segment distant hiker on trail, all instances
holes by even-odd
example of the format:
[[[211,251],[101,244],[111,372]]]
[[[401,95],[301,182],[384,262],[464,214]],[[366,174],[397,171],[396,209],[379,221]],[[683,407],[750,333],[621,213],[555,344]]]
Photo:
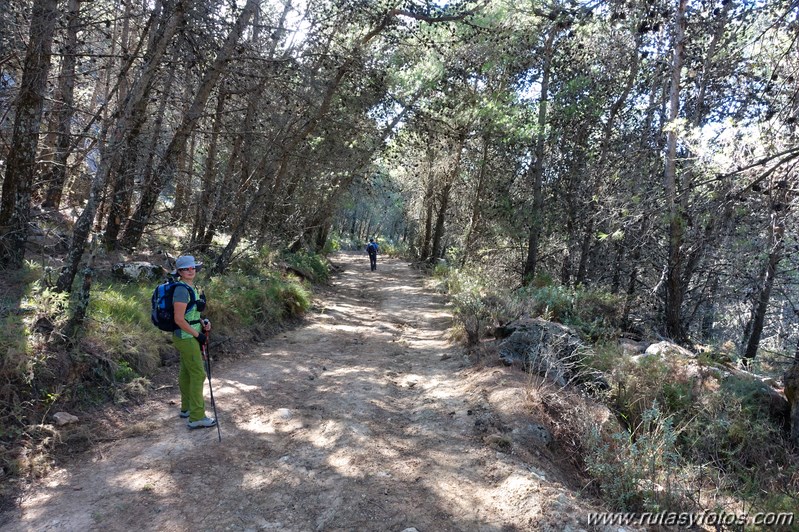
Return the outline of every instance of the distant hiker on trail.
[[[375,242],[373,238],[369,238],[369,243],[366,247],[366,250],[369,256],[371,271],[375,271],[377,268],[377,262],[376,264],[378,250],[378,246],[377,242]]]
[[[211,328],[210,321],[201,319],[201,313],[205,307],[205,298],[198,295],[194,283],[195,276],[201,264],[196,263],[193,256],[180,256],[176,261],[176,268],[172,275],[178,274],[180,283],[175,287],[173,297],[174,321],[178,328],[173,333],[173,343],[180,354],[179,386],[181,395],[180,418],[188,418],[189,429],[214,427],[217,420],[206,417],[203,393],[203,388],[206,375],[203,362],[203,355],[201,347],[208,343],[206,334]]]

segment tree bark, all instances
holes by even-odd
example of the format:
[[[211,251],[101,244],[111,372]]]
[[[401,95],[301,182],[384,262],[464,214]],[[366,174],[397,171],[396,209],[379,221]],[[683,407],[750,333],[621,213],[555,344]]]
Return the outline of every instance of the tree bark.
[[[426,207],[425,212],[424,227],[425,227],[420,248],[420,253],[419,260],[424,261],[430,258],[430,254],[432,235],[432,224],[434,208],[434,188],[432,172],[432,158],[430,161],[430,169],[428,177],[428,183],[425,198]]]
[[[142,167],[142,180],[147,183],[153,170],[153,163],[169,98],[164,95],[159,104],[152,127],[152,134],[145,149],[144,162],[141,162],[142,156],[140,149],[145,139],[141,132],[146,114],[147,101],[143,101],[132,111],[132,116],[136,117],[129,133],[124,151],[126,155],[120,158],[120,163],[115,172],[110,194],[111,202],[105,227],[104,241],[105,247],[109,250],[117,249],[119,233],[130,212],[134,186],[134,176],[138,168]],[[173,85],[176,73],[172,69],[166,84],[167,88]]]
[[[606,174],[605,170],[610,150],[610,143],[614,130],[616,118],[619,114],[633,87],[638,73],[640,62],[639,50],[641,39],[640,32],[636,37],[636,46],[632,52],[630,60],[632,64],[623,86],[622,91],[610,107],[607,120],[604,125],[600,145],[600,151],[597,164],[593,171],[593,191],[588,220],[583,237],[577,274],[575,280],[575,285],[585,284],[590,254],[595,239],[594,232],[597,209],[594,198],[600,198],[602,180]]]
[[[679,343],[685,343],[687,338],[682,319],[681,311],[685,289],[683,282],[682,270],[684,257],[682,251],[685,228],[684,212],[679,204],[677,188],[677,132],[672,127],[667,133],[667,138],[664,183],[669,220],[668,233],[668,261],[666,275],[665,331],[667,336]],[[679,0],[675,18],[674,28],[675,32],[670,94],[669,115],[669,123],[674,124],[680,114],[680,102],[681,80],[685,51],[685,13],[687,6],[687,0]]]
[[[204,172],[201,180],[202,186],[198,203],[196,208],[192,233],[192,242],[194,246],[203,242],[208,222],[208,209],[213,203],[217,165],[217,152],[224,108],[227,93],[220,93],[217,97],[217,104],[205,164]]]
[[[747,328],[748,334],[742,343],[745,347],[742,356],[745,366],[755,359],[764,326],[766,314],[779,263],[784,255],[784,224],[778,213],[773,212],[770,230],[770,244],[768,257],[761,278],[759,292],[754,304]]]
[[[266,173],[262,180],[257,193],[253,195],[239,222],[231,233],[231,238],[213,266],[214,272],[221,273],[226,269],[233,254],[255,214],[261,207],[268,214],[264,222],[269,223],[274,204],[282,188],[283,181],[288,172],[289,157],[295,148],[305,141],[317,128],[321,120],[326,116],[343,80],[360,57],[363,50],[380,34],[387,28],[394,18],[401,15],[430,22],[442,22],[462,19],[464,15],[435,17],[429,17],[404,10],[393,9],[386,13],[379,23],[361,38],[344,62],[339,67],[328,85],[318,109],[307,121],[294,138],[283,147],[275,165],[275,171]],[[266,160],[262,159],[254,168],[265,167]],[[271,183],[265,182],[271,179]]]
[[[538,247],[543,221],[543,179],[547,113],[549,97],[549,89],[554,40],[559,30],[554,27],[549,30],[543,52],[543,58],[541,88],[541,95],[539,103],[536,135],[533,152],[534,159],[528,173],[533,195],[532,217],[528,237],[527,254],[522,274],[522,283],[526,285],[532,282],[535,277],[538,258]]]
[[[2,188],[2,203],[0,207],[0,265],[15,269],[22,268],[30,223],[30,206],[36,167],[36,159],[47,78],[50,66],[52,44],[57,14],[57,0],[36,0],[33,5],[27,53],[24,62],[23,76],[18,97],[12,135],[11,147]]]
[[[481,162],[477,177],[477,181],[474,199],[471,208],[471,215],[466,235],[464,239],[464,248],[461,263],[461,267],[466,265],[472,252],[473,240],[475,234],[480,220],[480,204],[483,198],[483,189],[487,164],[489,144],[488,134],[482,138],[483,144]]]
[[[42,207],[55,209],[59,206],[66,180],[68,158],[70,154],[71,134],[71,124],[74,113],[74,95],[75,71],[77,52],[77,36],[80,14],[80,0],[69,0],[67,11],[67,27],[59,76],[59,87],[58,92],[60,100],[57,104],[56,114],[57,118],[57,135],[54,160],[46,180],[48,184]]]
[[[440,193],[439,209],[437,213],[435,229],[433,235],[430,261],[433,262],[443,255],[445,250],[441,245],[444,234],[446,217],[452,188],[460,173],[461,161],[466,139],[467,132],[464,130],[459,134],[454,161],[451,170],[445,183]]]
[[[325,246],[332,222],[337,199],[347,192],[357,176],[365,172],[367,166],[371,161],[376,150],[384,145],[390,134],[405,117],[421,94],[421,90],[413,96],[408,104],[404,105],[402,110],[383,129],[379,139],[375,140],[370,149],[366,151],[353,162],[352,169],[342,176],[335,176],[331,184],[331,193],[326,197],[320,199],[319,205],[310,221],[299,240],[310,241],[312,233],[315,233],[314,248],[317,253],[321,253]],[[319,242],[323,236],[324,240]]]

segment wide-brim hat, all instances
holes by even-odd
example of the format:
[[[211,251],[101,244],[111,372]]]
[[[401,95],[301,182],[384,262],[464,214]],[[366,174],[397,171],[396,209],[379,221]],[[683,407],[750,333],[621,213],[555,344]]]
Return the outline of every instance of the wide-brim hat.
[[[174,275],[178,273],[178,270],[187,268],[194,267],[196,271],[199,271],[202,266],[202,262],[196,262],[194,257],[190,255],[178,257],[175,263],[175,269],[171,273]]]

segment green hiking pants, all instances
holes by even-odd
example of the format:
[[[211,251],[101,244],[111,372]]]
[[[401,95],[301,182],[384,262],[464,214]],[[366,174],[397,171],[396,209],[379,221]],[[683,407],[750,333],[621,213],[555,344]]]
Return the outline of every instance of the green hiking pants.
[[[173,343],[180,354],[179,386],[181,395],[181,411],[189,410],[189,422],[197,421],[206,417],[204,404],[203,389],[206,376],[200,346],[196,339],[192,337],[183,339],[173,338]]]

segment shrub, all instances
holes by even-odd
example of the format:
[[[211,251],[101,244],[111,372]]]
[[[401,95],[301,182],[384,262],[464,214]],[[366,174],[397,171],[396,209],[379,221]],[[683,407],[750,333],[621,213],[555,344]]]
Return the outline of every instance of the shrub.
[[[89,318],[85,330],[87,342],[93,345],[101,346],[100,351],[111,355],[102,354],[100,358],[110,358],[110,364],[100,360],[89,363],[90,367],[99,364],[97,374],[107,373],[106,381],[116,382],[114,364],[123,363],[139,374],[149,374],[160,365],[160,355],[155,347],[163,341],[163,334],[152,325],[150,317],[150,301],[154,285],[149,283],[133,283],[123,284],[117,283],[105,285],[96,284],[90,299],[88,314]]]
[[[671,487],[658,491],[662,496],[656,501],[661,505],[670,505],[667,510],[680,511],[685,502],[684,493],[701,485],[705,493],[712,482],[719,491],[732,492],[760,511],[779,510],[780,504],[771,494],[783,489],[790,478],[799,478],[798,467],[779,424],[769,417],[768,396],[763,383],[701,366],[702,359],[690,360],[680,357],[645,357],[636,363],[618,354],[618,350],[606,345],[599,348],[593,364],[611,368],[611,398],[614,409],[629,429],[630,443],[640,447],[640,427],[648,425],[650,405],[658,405],[658,410],[676,426],[674,445],[677,460],[654,477],[672,479]],[[630,510],[651,510],[647,502],[653,494],[631,489],[631,477],[640,478],[642,474],[630,465],[628,470],[610,459],[615,452],[629,461],[641,450],[637,447],[626,449],[618,442],[612,445],[606,441],[594,441],[600,448],[590,471],[605,487],[605,495],[615,507]],[[695,478],[687,478],[685,471],[694,471]]]
[[[763,383],[728,376],[712,393],[704,394],[701,406],[697,410],[686,432],[684,440],[686,450],[694,460],[710,463],[733,479],[753,481],[758,485],[774,479],[769,472],[777,465],[789,465],[792,461],[781,430],[770,417],[761,395]]]
[[[320,255],[302,252],[296,253],[285,253],[282,257],[287,269],[298,274],[303,278],[314,284],[318,284],[327,282],[330,276],[330,272],[327,261]]]
[[[615,335],[620,322],[622,304],[620,296],[599,290],[567,287],[552,284],[550,279],[538,278],[540,286],[534,284],[516,291],[514,295],[519,311],[534,316],[539,316],[547,320],[559,322],[574,328],[585,338],[595,341]]]
[[[10,313],[0,318],[0,376],[4,381],[13,380],[12,377],[24,373],[23,367],[31,352],[31,347],[28,341],[29,332],[21,316]],[[7,397],[0,395],[0,401],[6,401]]]
[[[386,240],[378,239],[380,254],[389,257],[404,257],[409,256],[409,249],[407,243],[397,243],[390,240]]]
[[[230,266],[227,272],[257,276],[262,275],[266,276],[270,275],[275,271],[277,262],[280,254],[265,246],[257,249],[253,246],[250,251],[238,257]]]
[[[453,314],[457,327],[463,330],[468,346],[476,345],[488,326],[506,314],[507,308],[503,302],[508,298],[499,297],[487,288],[487,282],[483,274],[478,270],[461,270],[442,264],[434,266],[433,275],[438,281],[438,290],[449,294],[453,307]]]
[[[30,427],[42,427],[41,420],[56,402],[67,407],[90,404],[97,405],[112,400],[119,402],[135,400],[148,393],[150,384],[146,377],[161,363],[160,349],[168,343],[167,335],[150,323],[150,300],[156,282],[124,283],[109,280],[98,274],[92,287],[87,315],[78,341],[67,343],[59,341],[61,328],[70,314],[67,295],[50,290],[40,268],[29,264],[21,270],[10,274],[2,280],[9,285],[8,300],[0,302],[0,467],[8,473],[19,474],[31,471],[30,462],[46,459],[52,448],[44,446],[50,436],[31,432]],[[276,253],[264,248],[237,260],[225,276],[213,277],[200,276],[198,287],[208,292],[209,304],[205,314],[213,320],[215,332],[231,336],[258,335],[274,328],[284,319],[300,315],[310,307],[311,297],[307,284],[296,277],[278,270]],[[305,255],[283,256],[289,262],[317,282],[328,279],[327,265],[321,256]],[[27,463],[18,462],[17,456],[29,456]]]
[[[114,378],[116,382],[125,383],[130,382],[137,377],[136,373],[125,360],[120,360],[117,364],[116,370],[114,374]]]
[[[613,433],[609,437],[603,437],[597,428],[591,431],[587,448],[586,464],[588,472],[597,480],[604,498],[611,508],[616,511],[657,512],[667,509],[674,510],[683,505],[682,496],[671,484],[676,475],[680,458],[676,448],[677,433],[673,426],[671,417],[663,415],[656,403],[643,412],[640,424],[631,431],[625,430]]]
[[[467,343],[471,346],[479,343],[482,328],[486,319],[490,317],[490,313],[480,289],[479,285],[472,280],[460,285],[460,290],[452,296],[452,301],[454,305],[454,316],[462,325],[467,338]]]
[[[231,274],[212,279],[206,290],[212,298],[209,303],[208,314],[217,329],[224,332],[256,326],[260,329],[274,326],[283,319],[295,317],[306,311],[310,306],[311,300],[309,291],[299,280],[280,276],[274,273],[267,277],[260,277],[238,274]]]
[[[352,251],[362,249],[363,244],[356,239],[336,232],[330,235],[326,243],[324,252],[327,253],[339,251],[343,250],[348,251]]]

